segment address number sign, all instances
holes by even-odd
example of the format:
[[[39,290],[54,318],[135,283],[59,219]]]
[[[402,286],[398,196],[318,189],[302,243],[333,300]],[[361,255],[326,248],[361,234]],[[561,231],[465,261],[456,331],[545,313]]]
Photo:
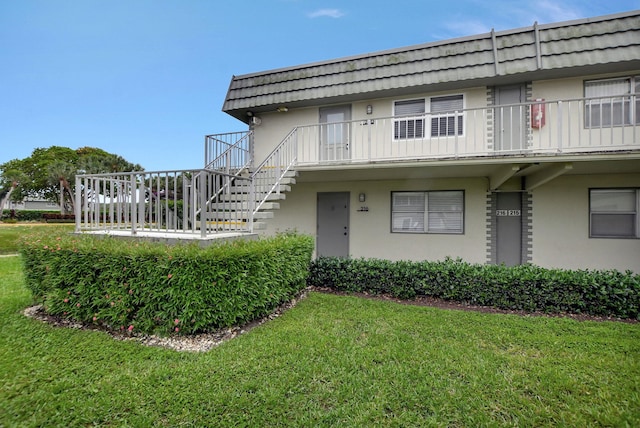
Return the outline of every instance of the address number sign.
[[[512,217],[510,216],[517,217],[521,216],[521,210],[496,210],[496,216],[500,217],[503,216],[508,217],[506,216]]]

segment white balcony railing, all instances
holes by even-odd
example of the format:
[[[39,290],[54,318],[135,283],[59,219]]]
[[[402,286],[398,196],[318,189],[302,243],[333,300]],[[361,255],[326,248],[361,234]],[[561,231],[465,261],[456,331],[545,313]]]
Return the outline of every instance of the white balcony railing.
[[[417,116],[370,118],[296,127],[283,143],[295,146],[288,151],[296,154],[298,167],[338,163],[357,163],[444,158],[479,157],[524,154],[548,154],[632,150],[640,150],[640,102],[636,103],[635,95],[626,97],[538,102],[467,109],[434,115],[428,114]]]
[[[220,172],[203,169],[194,170],[143,172],[80,175],[76,176],[76,231],[124,232],[135,235],[141,232],[196,234],[205,237],[223,232],[252,232],[253,212],[245,208],[242,200],[228,198],[231,185],[239,186],[246,181],[245,187],[249,187],[250,179],[242,177],[228,175]]]
[[[76,231],[123,231],[134,235],[138,232],[189,233],[205,237],[221,232],[252,232],[255,215],[272,194],[280,192],[282,179],[292,169],[297,167],[410,160],[531,155],[536,154],[569,154],[640,150],[640,103],[632,96],[539,102],[466,109],[430,115],[360,119],[351,121],[327,123],[295,127],[255,169],[251,158],[253,131],[206,136],[205,142],[205,169],[177,171],[141,172],[83,175],[76,176]],[[242,174],[249,167],[251,174]]]

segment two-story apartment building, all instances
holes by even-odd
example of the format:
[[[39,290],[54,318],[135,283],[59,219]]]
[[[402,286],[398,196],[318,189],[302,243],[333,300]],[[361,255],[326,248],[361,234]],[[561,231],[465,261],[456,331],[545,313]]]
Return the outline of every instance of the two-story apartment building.
[[[528,262],[544,266],[574,268],[640,269],[640,100],[640,11],[491,33],[233,77],[222,110],[252,126],[254,159],[261,161],[282,142],[290,144],[297,178],[273,218],[267,221],[267,232],[294,229],[317,236],[317,254],[396,259],[441,259],[448,256],[475,262],[516,264]]]
[[[640,28],[640,11],[489,33],[233,77],[222,110],[249,126],[247,132],[206,136],[205,170],[222,173],[201,186],[201,200],[190,186],[182,184],[183,195],[191,195],[192,219],[161,230],[186,229],[202,231],[237,230],[232,224],[243,224],[243,230],[269,234],[292,229],[316,236],[318,255],[420,260],[437,260],[451,257],[477,263],[534,264],[546,267],[640,270]],[[153,182],[178,182],[170,176],[150,174],[144,180],[149,195],[165,193],[164,186]],[[139,225],[146,221],[140,215],[155,199],[134,202]],[[154,213],[171,210],[169,204],[160,202]],[[232,199],[231,193],[249,194],[248,200]],[[203,173],[189,173],[192,186]],[[161,222],[184,216],[165,214]],[[160,225],[148,211],[147,222]],[[248,214],[231,214],[246,209]]]

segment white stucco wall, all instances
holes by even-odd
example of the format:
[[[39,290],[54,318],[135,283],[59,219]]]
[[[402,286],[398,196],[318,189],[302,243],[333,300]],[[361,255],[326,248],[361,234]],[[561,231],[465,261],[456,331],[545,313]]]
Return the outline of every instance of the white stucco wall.
[[[317,108],[305,108],[303,109],[293,109],[289,111],[281,113],[277,112],[263,113],[258,116],[261,122],[259,125],[253,127],[255,144],[254,151],[254,156],[256,165],[263,161],[281,141],[285,138],[287,134],[297,126],[318,123],[318,117],[319,113]]]
[[[543,98],[548,101],[572,99],[584,97],[584,81],[591,80],[605,79],[619,77],[627,77],[637,75],[640,70],[633,72],[614,73],[580,76],[561,79],[545,80],[532,81],[532,99]]]
[[[357,181],[303,182],[296,184],[268,224],[267,234],[293,229],[316,236],[317,215],[317,192],[350,192],[350,254],[354,257],[368,257],[395,260],[441,260],[447,257],[458,257],[473,263],[486,263],[488,242],[486,184],[486,178],[466,179],[424,179]],[[589,238],[589,188],[640,187],[640,174],[632,174],[563,176],[535,189],[532,194],[532,264],[550,268],[583,269],[611,269],[640,271],[640,239],[619,239]],[[465,190],[465,233],[461,235],[433,234],[403,234],[390,232],[391,191]],[[366,193],[366,203],[357,202],[359,193]],[[369,207],[369,212],[358,212],[361,206]]]
[[[448,256],[454,258],[459,257],[469,262],[480,263],[486,262],[486,181],[483,177],[474,179],[426,179],[414,180],[330,182],[320,183],[297,183],[281,205],[281,209],[275,212],[275,218],[268,221],[268,234],[292,229],[315,236],[316,229],[317,192],[350,192],[350,253],[352,257],[381,258],[395,260],[441,260]],[[407,234],[390,232],[391,202],[391,191],[465,190],[465,233],[460,235],[444,234]],[[366,193],[366,203],[357,202],[359,193]],[[358,212],[363,205],[369,208],[369,212]]]
[[[485,263],[487,259],[487,225],[486,178],[460,179],[422,179],[362,181],[339,181],[339,172],[331,171],[326,182],[300,181],[275,213],[275,218],[268,221],[268,234],[290,229],[316,235],[316,196],[318,192],[351,192],[350,229],[350,252],[352,256],[413,260],[438,260],[447,257],[460,257],[470,262]],[[589,187],[640,187],[640,173],[621,175],[567,175],[534,189],[532,196],[532,263],[545,267],[564,268],[631,269],[640,273],[640,239],[613,239],[589,238]],[[465,231],[464,235],[400,234],[390,232],[391,192],[405,190],[465,190]],[[532,148],[548,149],[549,141],[560,138],[566,153],[570,155],[572,146],[579,150],[592,145],[638,144],[631,128],[618,127],[609,132],[591,132],[583,126],[584,110],[576,101],[571,109],[568,102],[563,104],[564,124],[573,123],[577,128],[565,127],[562,135],[558,136],[558,126],[553,126],[552,117],[560,117],[557,107],[547,106],[547,123],[543,128],[533,131]],[[302,109],[291,109],[285,113],[270,112],[261,115],[262,123],[255,127],[255,156],[257,164],[296,126],[317,124],[319,120],[319,106]],[[582,98],[584,94],[584,81],[609,75],[532,82],[532,97],[550,101]],[[444,94],[419,93],[411,96],[376,99],[351,104],[351,116],[354,121],[393,116],[393,101]],[[452,93],[465,93],[465,108],[486,107],[487,89],[480,87]],[[405,142],[392,142],[391,122],[377,128],[385,138],[381,141],[386,150],[398,150]],[[356,154],[357,134],[353,131],[350,150]],[[367,203],[359,204],[358,193],[367,193]],[[373,116],[366,115],[367,104],[373,107]],[[471,134],[470,120],[467,116],[466,134]],[[369,212],[357,212],[361,205],[369,207]],[[376,129],[371,126],[359,126],[363,130]],[[423,144],[423,148],[435,145]]]
[[[487,103],[486,87],[479,87],[464,90],[432,93],[418,93],[414,95],[370,100],[338,105],[350,105],[353,124],[350,130],[350,155],[353,159],[384,158],[411,155],[438,155],[454,153],[456,149],[456,138],[441,138],[437,139],[428,137],[423,140],[393,141],[393,107],[394,101],[464,93],[464,108],[486,107]],[[259,114],[260,124],[253,127],[255,144],[254,151],[256,163],[260,163],[294,128],[318,124],[320,120],[320,108],[334,106],[333,105],[303,108],[291,108],[281,113],[275,111]],[[299,145],[298,150],[299,157],[314,162],[318,160],[314,154],[320,143],[318,139],[319,129],[311,127],[301,131],[297,139]],[[474,121],[472,113],[467,116],[465,127],[465,135],[471,140],[480,140],[484,127],[484,116],[479,111]],[[479,141],[474,145],[469,145],[468,150],[473,152],[485,149]],[[460,142],[457,152],[464,153],[466,146]],[[363,121],[374,119],[376,122],[362,127]],[[372,115],[366,113],[368,104],[372,106]]]
[[[613,145],[622,148],[637,149],[640,145],[636,137],[638,131],[632,127],[615,127],[602,130],[595,127],[591,129],[585,123],[585,103],[582,99],[585,95],[584,85],[585,81],[621,77],[627,77],[635,75],[639,72],[584,76],[560,79],[536,81],[532,82],[532,100],[541,99],[546,101],[545,111],[546,119],[546,125],[539,129],[532,129],[531,147],[535,150],[561,147],[566,152],[573,150],[582,150],[590,147],[597,148],[603,146],[611,149]],[[563,100],[562,104],[555,103],[559,100]]]
[[[583,269],[587,268],[629,270],[640,273],[640,239],[589,238],[589,188],[624,187],[640,187],[640,172],[639,174],[609,175],[577,175],[560,177],[534,190],[532,194],[533,207],[532,212],[532,241],[532,262],[543,267],[556,268]]]

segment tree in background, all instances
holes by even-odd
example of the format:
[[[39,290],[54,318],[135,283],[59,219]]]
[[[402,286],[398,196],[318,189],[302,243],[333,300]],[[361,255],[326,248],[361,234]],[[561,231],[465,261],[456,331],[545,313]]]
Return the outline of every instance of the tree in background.
[[[18,186],[22,182],[25,180],[25,176],[20,170],[16,169],[12,169],[11,165],[9,165],[6,170],[3,170],[3,180],[6,180],[6,188],[4,187],[0,188],[0,214],[5,206],[5,205],[10,199],[13,192]]]
[[[88,174],[123,172],[136,171],[143,171],[144,169],[140,164],[133,164],[129,162],[121,156],[109,153],[99,148],[83,147],[76,151],[80,157],[78,166],[81,173]]]
[[[77,171],[76,166],[69,162],[56,160],[49,164],[48,167],[49,180],[52,185],[59,185],[58,190],[59,188],[58,198],[62,214],[75,211],[74,194],[71,186],[69,182],[74,182]]]
[[[48,148],[36,148],[30,156],[24,159],[16,159],[0,164],[0,195],[5,195],[1,198],[3,202],[10,199],[20,201],[27,197],[44,199],[60,205],[63,212],[74,210],[75,175],[79,173],[106,173],[145,170],[138,164],[134,164],[127,161],[121,156],[109,153],[99,148],[83,147],[76,150],[58,146],[52,146]]]

